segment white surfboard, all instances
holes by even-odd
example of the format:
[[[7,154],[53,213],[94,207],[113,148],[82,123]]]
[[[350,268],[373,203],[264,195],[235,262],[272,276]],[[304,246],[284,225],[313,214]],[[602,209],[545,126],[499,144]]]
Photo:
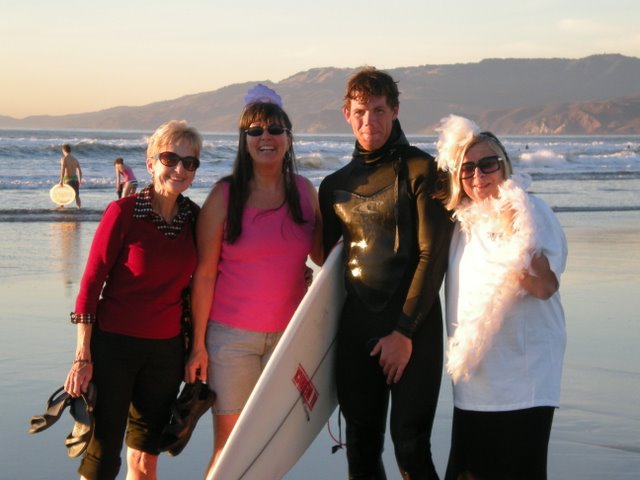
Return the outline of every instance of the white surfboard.
[[[345,297],[343,274],[342,245],[340,242],[332,251],[297,309],[251,395],[219,458],[215,468],[206,478],[217,480],[274,480],[282,478],[303,454],[329,419],[337,404],[335,381],[335,343],[339,317]]]
[[[57,184],[50,189],[49,194],[52,201],[59,206],[63,206],[67,205],[71,203],[75,200],[75,191],[72,186],[65,184],[61,185]]]

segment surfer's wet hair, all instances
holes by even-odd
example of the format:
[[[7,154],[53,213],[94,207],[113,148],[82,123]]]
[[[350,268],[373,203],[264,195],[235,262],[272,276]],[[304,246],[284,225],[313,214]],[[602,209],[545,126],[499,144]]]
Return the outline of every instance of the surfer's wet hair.
[[[378,70],[374,67],[364,67],[353,74],[349,79],[346,86],[345,91],[343,108],[350,111],[351,99],[365,103],[372,97],[377,96],[384,96],[389,107],[394,108],[399,107],[399,97],[400,93],[397,86],[397,82],[386,72]]]

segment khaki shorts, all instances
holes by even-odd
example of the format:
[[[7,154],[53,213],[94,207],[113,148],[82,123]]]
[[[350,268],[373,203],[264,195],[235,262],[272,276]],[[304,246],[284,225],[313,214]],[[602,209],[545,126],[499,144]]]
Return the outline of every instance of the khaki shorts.
[[[242,410],[276,346],[283,332],[257,332],[235,328],[216,322],[209,321],[206,340],[209,358],[208,377],[209,387],[218,394],[213,410],[216,415],[239,414]]]

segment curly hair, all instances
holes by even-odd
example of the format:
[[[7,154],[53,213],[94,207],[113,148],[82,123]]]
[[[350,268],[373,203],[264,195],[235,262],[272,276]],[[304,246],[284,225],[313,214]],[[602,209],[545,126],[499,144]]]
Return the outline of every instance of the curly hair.
[[[395,108],[399,106],[399,97],[400,93],[397,86],[397,82],[386,72],[378,70],[374,67],[363,67],[352,75],[347,82],[345,91],[343,108],[349,111],[351,100],[357,100],[365,103],[373,96],[384,96],[390,108]]]

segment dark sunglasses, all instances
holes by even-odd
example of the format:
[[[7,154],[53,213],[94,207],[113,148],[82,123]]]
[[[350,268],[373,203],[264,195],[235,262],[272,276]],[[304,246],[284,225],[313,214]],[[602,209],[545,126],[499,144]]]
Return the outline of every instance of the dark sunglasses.
[[[286,132],[289,132],[289,129],[286,128],[279,125],[269,125],[266,130],[269,134],[274,136],[281,135]],[[264,134],[265,128],[260,126],[255,126],[244,130],[247,136],[258,137]]]
[[[474,176],[476,168],[480,169],[481,172],[485,174],[490,174],[500,169],[500,163],[504,158],[497,156],[490,156],[480,159],[477,163],[471,162],[466,162],[461,165],[460,170],[460,179],[469,179]]]
[[[173,152],[163,152],[156,155],[156,158],[164,165],[168,167],[174,167],[181,161],[185,169],[189,171],[195,171],[200,165],[200,161],[197,157],[191,156],[182,157],[177,154]]]

